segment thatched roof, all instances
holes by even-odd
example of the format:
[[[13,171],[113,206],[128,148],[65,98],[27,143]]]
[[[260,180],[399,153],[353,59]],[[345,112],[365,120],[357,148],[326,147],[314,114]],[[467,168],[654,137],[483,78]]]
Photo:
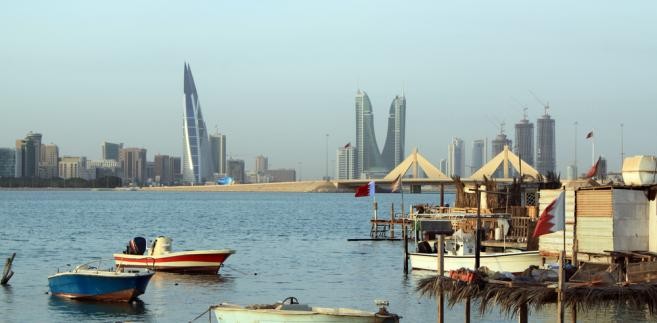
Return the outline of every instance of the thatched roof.
[[[439,288],[441,283],[450,307],[469,298],[479,304],[479,310],[482,315],[493,306],[498,305],[502,313],[512,317],[519,313],[520,308],[524,305],[537,310],[548,304],[557,303],[557,294],[555,288],[537,284],[512,284],[492,283],[484,281],[469,284],[441,276],[435,276],[421,279],[416,290],[425,296],[434,297],[439,294]],[[595,286],[572,285],[566,288],[565,299],[565,305],[571,307],[575,304],[578,309],[589,310],[624,304],[633,309],[643,310],[647,308],[652,316],[657,314],[657,283],[642,283],[638,284]]]

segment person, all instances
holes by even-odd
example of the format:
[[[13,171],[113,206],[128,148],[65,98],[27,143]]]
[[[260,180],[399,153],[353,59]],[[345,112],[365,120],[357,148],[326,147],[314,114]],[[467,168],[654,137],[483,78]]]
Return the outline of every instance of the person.
[[[418,242],[417,250],[418,248],[418,253],[433,253],[435,252],[431,246],[429,242],[430,238],[430,236],[429,232],[424,231],[423,234],[423,239],[419,244]]]

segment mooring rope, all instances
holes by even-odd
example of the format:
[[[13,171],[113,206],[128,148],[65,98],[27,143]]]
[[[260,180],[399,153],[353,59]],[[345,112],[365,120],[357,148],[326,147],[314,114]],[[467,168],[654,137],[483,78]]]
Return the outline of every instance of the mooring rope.
[[[210,306],[207,310],[200,314],[192,320],[188,322],[191,323],[197,320],[207,313],[208,313],[208,318],[210,323],[212,321],[211,310],[212,310],[214,306]]]
[[[237,269],[224,263],[223,262],[222,267],[225,267],[229,269],[237,272],[244,275],[258,275],[258,273],[257,272],[252,274],[250,273],[245,272]]]

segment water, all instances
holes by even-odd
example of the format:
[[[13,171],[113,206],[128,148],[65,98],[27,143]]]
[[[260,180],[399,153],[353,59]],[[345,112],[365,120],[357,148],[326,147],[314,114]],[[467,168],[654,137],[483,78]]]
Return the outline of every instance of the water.
[[[243,304],[275,302],[291,295],[315,305],[375,310],[374,299],[385,299],[391,301],[391,310],[403,316],[403,322],[436,322],[436,302],[415,293],[416,282],[429,273],[416,271],[406,277],[402,273],[402,245],[398,242],[348,242],[347,238],[364,238],[369,236],[370,198],[355,199],[351,194],[217,193],[97,192],[75,191],[0,191],[0,257],[4,258],[17,251],[11,285],[0,289],[0,322],[104,322],[127,321],[160,322],[187,322],[206,310],[209,305],[224,302]],[[220,275],[192,276],[159,273],[155,275],[139,304],[101,304],[62,300],[48,295],[47,276],[97,257],[111,258],[112,253],[122,251],[128,240],[135,236],[154,237],[158,235],[172,236],[174,250],[231,248],[238,251],[227,262]],[[579,314],[580,321],[649,321],[646,313],[610,309]],[[389,217],[390,202],[399,203],[399,194],[379,194],[380,217]],[[407,206],[413,203],[435,203],[439,197],[434,194],[405,195]],[[475,314],[474,320],[484,322],[515,322],[494,310],[481,318]],[[553,322],[554,309],[532,314],[532,321]],[[457,305],[447,313],[447,321],[462,321],[463,308]]]

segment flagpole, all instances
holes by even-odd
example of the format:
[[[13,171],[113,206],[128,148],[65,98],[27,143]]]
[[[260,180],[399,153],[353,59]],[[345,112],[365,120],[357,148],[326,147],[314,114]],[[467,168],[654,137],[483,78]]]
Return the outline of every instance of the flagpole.
[[[595,145],[596,133],[594,128],[593,127],[592,134],[592,164],[596,163],[595,162]]]
[[[565,322],[565,310],[564,306],[565,298],[565,275],[566,241],[566,222],[565,207],[566,201],[565,186],[562,187],[563,201],[561,207],[562,207],[563,221],[563,248],[560,254],[560,262],[558,280],[558,301],[557,305],[558,315],[558,322],[561,323]]]

